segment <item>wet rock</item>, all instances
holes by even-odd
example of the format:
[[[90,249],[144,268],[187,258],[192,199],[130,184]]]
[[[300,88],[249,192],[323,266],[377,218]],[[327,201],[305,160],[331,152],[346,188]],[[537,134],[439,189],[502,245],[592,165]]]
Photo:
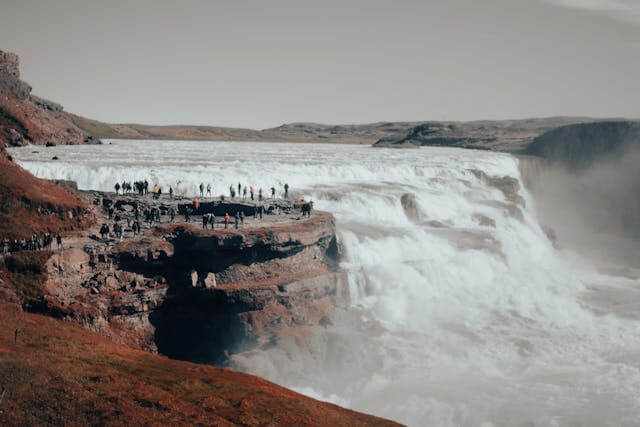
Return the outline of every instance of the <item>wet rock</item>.
[[[505,197],[506,200],[525,207],[525,202],[523,197],[519,195],[520,185],[519,181],[515,178],[507,176],[499,177],[492,177],[488,175],[483,171],[475,169],[468,169],[473,175],[487,185],[495,188],[501,191]]]
[[[495,220],[483,214],[479,213],[475,213],[472,215],[472,219],[477,222],[482,226],[487,226],[495,228],[496,224]]]
[[[416,199],[414,194],[406,193],[401,196],[401,204],[407,217],[412,220],[419,221],[421,217],[417,204]]]

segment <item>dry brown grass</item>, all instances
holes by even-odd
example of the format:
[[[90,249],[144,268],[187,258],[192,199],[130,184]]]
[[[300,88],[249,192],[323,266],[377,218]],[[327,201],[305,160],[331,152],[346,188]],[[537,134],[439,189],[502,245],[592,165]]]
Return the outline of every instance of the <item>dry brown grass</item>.
[[[37,315],[23,313],[14,305],[0,303],[0,385],[8,390],[0,406],[0,425],[128,425],[331,425],[391,425],[388,421],[347,410],[303,396],[256,377],[210,366],[177,361],[127,348],[76,325]],[[19,327],[18,341],[14,344],[14,330]]]

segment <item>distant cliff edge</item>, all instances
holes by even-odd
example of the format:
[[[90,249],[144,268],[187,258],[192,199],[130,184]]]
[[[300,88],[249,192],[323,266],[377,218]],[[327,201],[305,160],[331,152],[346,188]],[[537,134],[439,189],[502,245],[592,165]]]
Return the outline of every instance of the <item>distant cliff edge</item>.
[[[543,134],[533,140],[525,150],[525,154],[535,155],[546,159],[552,162],[563,164],[571,169],[584,169],[593,165],[596,160],[622,154],[631,148],[640,148],[640,121],[607,121],[603,122],[576,124],[557,128]]]

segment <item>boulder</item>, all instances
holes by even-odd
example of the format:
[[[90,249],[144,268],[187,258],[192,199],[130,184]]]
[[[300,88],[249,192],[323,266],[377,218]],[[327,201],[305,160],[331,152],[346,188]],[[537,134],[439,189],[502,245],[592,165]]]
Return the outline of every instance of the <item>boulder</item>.
[[[420,220],[421,215],[418,209],[417,203],[414,194],[406,193],[401,196],[401,204],[407,217],[412,220],[416,221]]]
[[[217,287],[215,275],[216,274],[209,272],[204,280],[204,284],[205,288],[209,289]]]
[[[193,287],[197,287],[198,285],[198,274],[196,270],[192,270],[190,276],[191,282],[191,286]]]

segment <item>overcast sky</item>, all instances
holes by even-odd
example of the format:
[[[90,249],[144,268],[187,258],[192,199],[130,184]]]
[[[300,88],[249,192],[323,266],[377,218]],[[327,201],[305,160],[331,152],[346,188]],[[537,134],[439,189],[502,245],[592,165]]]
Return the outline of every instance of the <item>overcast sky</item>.
[[[458,120],[536,117],[555,115],[585,115],[601,117],[640,117],[640,0],[317,0],[211,0],[195,1],[127,0],[0,0],[0,49],[19,53],[22,61],[22,78],[34,87],[34,93],[63,104],[66,110],[104,121],[173,124],[182,123],[263,128],[296,121],[347,123],[400,120]]]

